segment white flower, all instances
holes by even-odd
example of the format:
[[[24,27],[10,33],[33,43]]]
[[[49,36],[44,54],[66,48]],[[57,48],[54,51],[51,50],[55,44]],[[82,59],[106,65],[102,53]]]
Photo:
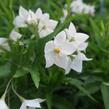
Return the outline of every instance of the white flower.
[[[0,109],[9,109],[7,105],[4,100],[0,99]]]
[[[32,109],[41,108],[40,102],[41,103],[45,100],[41,99],[34,99],[32,100],[24,100],[20,108],[21,109]]]
[[[12,30],[12,32],[10,34],[10,39],[14,41],[15,41],[19,40],[22,36],[22,35],[14,30]]]
[[[8,51],[10,51],[10,48],[8,43],[8,39],[6,38],[0,38],[0,52],[3,52],[3,48],[4,49]]]
[[[60,32],[55,38],[54,41],[50,41],[46,43],[45,48],[45,54],[46,64],[46,68],[50,67],[54,64],[66,70],[68,65],[69,59],[68,55],[71,55],[75,50],[75,48],[73,48],[72,43],[67,42],[66,39],[66,35],[64,31]]]
[[[40,8],[36,11],[36,15],[38,20],[38,31],[39,35],[41,38],[46,36],[53,32],[54,32],[54,30],[56,27],[58,22],[49,18],[49,14],[47,13],[45,13],[43,14],[41,9]]]
[[[21,6],[20,5],[19,12],[19,16],[17,16],[14,20],[14,22],[13,22],[16,27],[27,27],[27,21],[29,14],[29,12]]]
[[[77,50],[80,45],[81,44],[86,41],[89,37],[88,35],[83,33],[79,33],[77,32],[75,27],[73,23],[70,23],[70,25],[68,29],[65,29],[66,35],[67,35],[67,39],[70,43],[71,41],[74,47],[75,45],[75,47]]]

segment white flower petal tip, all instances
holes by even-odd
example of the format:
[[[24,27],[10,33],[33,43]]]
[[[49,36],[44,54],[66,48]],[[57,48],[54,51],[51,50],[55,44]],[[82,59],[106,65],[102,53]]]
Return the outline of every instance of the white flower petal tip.
[[[0,109],[9,109],[9,108],[5,102],[4,100],[0,99]]]
[[[76,29],[74,24],[71,22],[70,21],[69,30],[70,30],[74,32],[75,33],[76,33]]]

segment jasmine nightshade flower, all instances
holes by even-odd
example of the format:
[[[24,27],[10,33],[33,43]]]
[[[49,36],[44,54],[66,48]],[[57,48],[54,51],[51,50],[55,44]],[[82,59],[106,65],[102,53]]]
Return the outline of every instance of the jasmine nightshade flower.
[[[4,100],[0,99],[0,109],[9,109],[7,105]]]
[[[10,34],[10,39],[14,41],[15,41],[19,40],[22,36],[22,35],[14,30],[12,30],[12,32]]]
[[[43,14],[41,9],[40,8],[36,11],[35,15],[36,14],[38,21],[38,31],[39,35],[41,38],[46,36],[53,32],[54,32],[54,30],[56,27],[58,23],[57,21],[50,19],[49,15],[50,14],[46,13]]]
[[[32,100],[24,100],[20,108],[21,109],[32,109],[41,108],[40,102],[41,103],[45,100],[41,99],[34,99]]]
[[[33,27],[36,32],[38,33],[40,38],[44,37],[48,35],[53,32],[54,32],[54,30],[56,27],[58,22],[54,20],[50,19],[49,14],[47,13],[42,13],[42,10],[39,8],[37,9],[35,13],[30,10],[28,11],[22,7],[20,7],[19,10],[19,16],[16,17],[14,21],[14,24],[17,28],[22,27],[29,27],[29,28]]]
[[[73,44],[73,46],[75,46],[77,50],[79,48],[77,47],[81,46],[79,45],[86,41],[89,37],[88,35],[83,33],[77,32],[75,27],[73,23],[70,23],[69,27],[67,28],[69,29],[65,29],[66,37],[67,35],[67,40]]]
[[[57,35],[53,41],[51,41],[47,42],[45,46],[45,51],[44,49],[45,53],[46,64],[46,68],[50,67],[54,64],[66,70],[68,65],[69,59],[68,55],[71,55],[75,50],[75,49],[72,45],[72,43],[67,42],[66,39],[66,35],[64,31],[61,32]]]

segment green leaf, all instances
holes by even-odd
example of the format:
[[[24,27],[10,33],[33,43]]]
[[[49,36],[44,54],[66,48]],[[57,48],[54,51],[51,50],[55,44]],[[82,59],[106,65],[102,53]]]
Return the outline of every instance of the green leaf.
[[[90,94],[83,86],[83,84],[80,80],[71,78],[66,78],[66,83],[68,83],[76,87],[86,95],[94,101],[96,101]]]
[[[105,107],[105,109],[109,109],[109,83],[103,83],[101,86],[101,90],[102,94]]]
[[[32,68],[34,69],[30,69],[30,71],[31,77],[37,89],[39,87],[40,77],[40,76],[39,72],[37,68]]]
[[[1,66],[0,67],[0,77],[3,77],[9,75],[10,71],[10,64],[6,64]]]
[[[20,69],[18,69],[15,74],[14,77],[14,78],[18,78],[23,76],[27,74],[28,73],[30,72]]]

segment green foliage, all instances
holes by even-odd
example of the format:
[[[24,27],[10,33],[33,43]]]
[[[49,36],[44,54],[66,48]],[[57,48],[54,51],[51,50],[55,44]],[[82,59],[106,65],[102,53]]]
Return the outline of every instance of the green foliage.
[[[13,75],[15,88],[20,94],[26,98],[35,98],[37,97],[46,98],[46,103],[42,104],[42,109],[100,109],[109,109],[109,87],[104,83],[109,83],[109,17],[108,13],[109,9],[109,0],[105,0],[104,5],[104,13],[100,14],[99,0],[93,0],[93,2],[96,6],[97,11],[95,16],[91,17],[87,15],[83,15],[69,16],[68,17],[63,24],[59,23],[54,33],[42,39],[37,40],[35,39],[30,39],[30,34],[27,29],[26,31],[18,30],[25,34],[23,44],[19,45],[20,41],[16,43],[11,45],[11,41],[10,44],[12,52],[7,52],[5,55],[4,53],[0,54],[0,94],[2,95],[8,81]],[[60,31],[65,27],[67,27],[71,21],[78,25],[78,31],[87,33],[90,36],[89,41],[89,46],[87,51],[88,53],[87,55],[93,59],[93,60],[84,64],[84,69],[82,74],[78,74],[72,70],[68,76],[64,75],[64,71],[55,66],[48,69],[43,68],[45,65],[44,53],[44,49],[45,43],[51,39]],[[43,12],[48,12],[53,19],[58,20],[63,16],[62,10],[65,3],[70,4],[70,0],[0,0],[0,37],[9,37],[10,32],[13,28],[13,21],[14,17],[18,14],[18,10],[20,5],[28,9],[36,10],[39,6],[45,11]],[[7,102],[9,98],[11,102],[8,103],[12,109],[19,109],[20,103],[9,88],[9,93],[7,96]],[[90,1],[85,0],[89,3]],[[15,104],[13,107],[13,102]]]

